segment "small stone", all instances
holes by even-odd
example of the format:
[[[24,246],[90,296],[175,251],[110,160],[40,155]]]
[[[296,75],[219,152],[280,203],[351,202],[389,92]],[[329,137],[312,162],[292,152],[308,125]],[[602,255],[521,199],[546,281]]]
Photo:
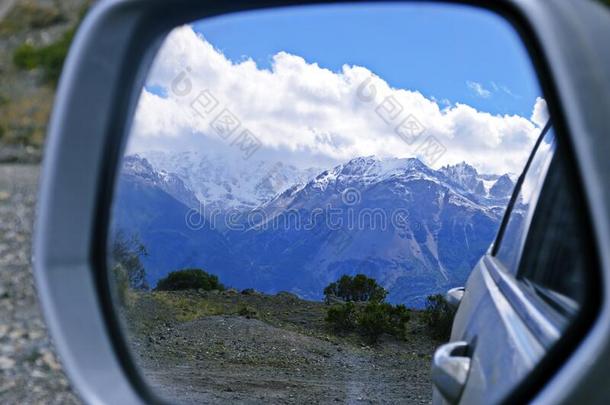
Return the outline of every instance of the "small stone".
[[[32,371],[31,376],[34,378],[43,378],[47,377],[47,374],[39,370],[36,369]]]
[[[15,361],[12,359],[8,357],[3,357],[0,357],[0,370],[7,370],[12,369],[15,365]]]
[[[52,352],[48,351],[44,351],[42,354],[42,359],[43,363],[47,365],[51,370],[55,370],[56,371],[61,369],[61,367]]]
[[[9,199],[11,196],[8,192],[4,191],[0,191],[0,201],[4,201]]]

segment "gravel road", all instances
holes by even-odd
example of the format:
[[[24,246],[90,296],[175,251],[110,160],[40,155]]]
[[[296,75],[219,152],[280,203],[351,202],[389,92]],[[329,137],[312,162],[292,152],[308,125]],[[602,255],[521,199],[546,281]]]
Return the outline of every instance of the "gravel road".
[[[31,236],[39,170],[38,165],[0,165],[0,404],[76,404],[80,403],[72,391],[54,352],[41,315],[31,272]]]

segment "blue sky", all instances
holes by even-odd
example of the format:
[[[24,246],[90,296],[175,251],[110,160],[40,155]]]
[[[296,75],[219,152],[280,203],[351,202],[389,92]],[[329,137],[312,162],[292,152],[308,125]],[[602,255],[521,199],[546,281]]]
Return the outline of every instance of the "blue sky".
[[[541,96],[535,74],[525,50],[513,28],[500,17],[488,12],[461,6],[410,4],[364,4],[355,6],[322,6],[291,8],[236,14],[204,20],[193,24],[195,30],[233,61],[240,61],[251,57],[260,68],[269,68],[272,55],[283,51],[304,57],[307,61],[338,72],[343,64],[366,66],[394,87],[420,91],[425,97],[469,104],[478,110],[498,114],[517,114],[529,118],[537,96]]]

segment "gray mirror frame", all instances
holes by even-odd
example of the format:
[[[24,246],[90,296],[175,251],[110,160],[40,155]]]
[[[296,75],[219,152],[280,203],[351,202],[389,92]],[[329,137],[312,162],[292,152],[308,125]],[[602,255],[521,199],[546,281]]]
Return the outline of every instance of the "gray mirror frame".
[[[117,166],[123,147],[126,131],[148,68],[164,36],[172,27],[195,19],[234,11],[277,6],[319,4],[325,1],[276,0],[221,2],[206,0],[103,0],[95,4],[79,30],[64,67],[49,128],[44,161],[34,247],[34,270],[41,302],[51,334],[73,385],[87,403],[122,404],[156,403],[161,402],[143,383],[131,362],[110,304],[105,263],[106,226]],[[603,247],[610,246],[610,123],[610,43],[603,44],[600,38],[610,38],[610,13],[592,0],[554,0],[535,2],[524,0],[505,0],[493,2],[472,0],[459,2],[492,9],[511,21],[526,44],[534,61],[559,134],[571,147],[582,188],[587,202],[599,255],[602,297],[599,310],[584,336],[564,364],[545,385],[530,393],[540,403],[602,402],[610,396],[610,387],[603,378],[610,360],[610,250]]]

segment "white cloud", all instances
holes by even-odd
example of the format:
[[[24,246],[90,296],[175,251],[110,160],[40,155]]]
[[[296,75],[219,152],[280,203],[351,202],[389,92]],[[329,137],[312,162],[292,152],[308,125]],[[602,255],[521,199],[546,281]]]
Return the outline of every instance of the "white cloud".
[[[506,86],[501,84],[497,84],[496,82],[492,81],[491,84],[492,89],[494,93],[499,93],[497,92],[501,91],[515,99],[519,99],[521,97],[520,96],[514,93],[511,89]]]
[[[541,97],[537,97],[532,113],[530,120],[534,123],[540,128],[543,128],[549,120],[549,114],[547,104],[545,100]]]
[[[491,92],[488,90],[480,83],[472,81],[467,81],[466,83],[467,87],[471,90],[478,96],[484,98],[488,98],[491,96]]]
[[[247,128],[261,141],[262,147],[257,154],[258,158],[281,160],[295,164],[323,166],[340,163],[357,156],[406,157],[422,155],[421,145],[427,139],[438,140],[447,151],[433,163],[433,167],[467,161],[482,171],[496,173],[519,172],[540,129],[526,118],[514,115],[490,115],[463,104],[441,105],[416,91],[391,88],[385,81],[364,67],[344,65],[339,72],[330,71],[300,57],[283,52],[274,55],[270,71],[259,68],[251,59],[233,63],[189,27],[183,27],[173,31],[167,39],[152,68],[147,84],[167,88],[168,97],[164,98],[144,91],[139,102],[129,149],[135,151],[157,148],[189,149],[212,148],[228,153],[237,151],[229,145],[243,128]],[[214,131],[211,121],[226,107],[240,122],[239,130],[225,140]],[[406,143],[394,130],[408,116],[412,116],[426,129],[412,144]],[[207,118],[195,114],[191,104],[204,89],[219,103]],[[368,91],[374,88],[375,95],[370,101]]]

